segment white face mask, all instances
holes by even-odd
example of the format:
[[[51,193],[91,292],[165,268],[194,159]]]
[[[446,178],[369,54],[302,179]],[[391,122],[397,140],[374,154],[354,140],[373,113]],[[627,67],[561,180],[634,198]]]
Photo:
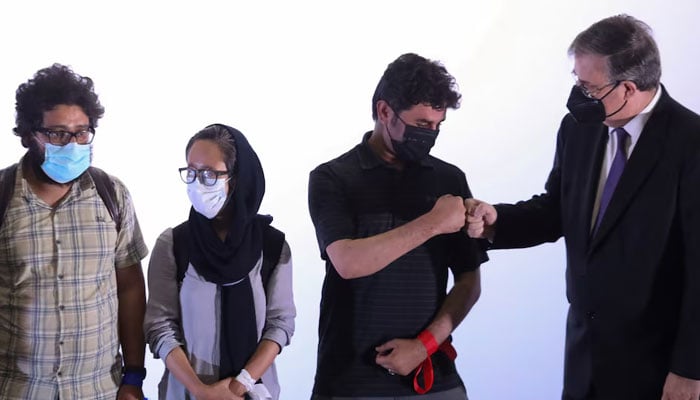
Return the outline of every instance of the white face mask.
[[[226,185],[227,179],[217,179],[216,183],[212,186],[206,186],[201,184],[198,179],[186,185],[189,198],[195,210],[207,218],[212,219],[220,212],[226,201],[227,197]]]

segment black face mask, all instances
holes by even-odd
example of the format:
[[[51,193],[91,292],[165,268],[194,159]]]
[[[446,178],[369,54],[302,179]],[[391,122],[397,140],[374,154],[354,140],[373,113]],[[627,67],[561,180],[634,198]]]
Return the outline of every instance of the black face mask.
[[[405,125],[403,140],[400,142],[391,138],[392,147],[398,159],[407,163],[413,163],[418,162],[426,158],[434,144],[439,133],[439,129],[434,130],[406,124],[399,116],[398,119]]]
[[[403,140],[402,143],[392,139],[392,145],[397,157],[404,162],[417,162],[422,160],[427,157],[431,149],[434,145],[440,130],[433,130],[410,125],[405,125]]]
[[[626,100],[623,105],[614,112],[606,115],[605,108],[602,100],[610,94],[620,83],[616,83],[604,96],[599,99],[591,98],[585,95],[579,86],[574,85],[572,89],[566,105],[574,119],[579,123],[601,123],[605,121],[605,119],[618,113],[627,104]]]

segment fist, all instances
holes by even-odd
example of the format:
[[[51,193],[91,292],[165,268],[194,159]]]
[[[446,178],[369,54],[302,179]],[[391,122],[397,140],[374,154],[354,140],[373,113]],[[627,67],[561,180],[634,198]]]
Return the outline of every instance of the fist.
[[[466,223],[465,230],[468,235],[473,238],[486,238],[492,241],[494,234],[494,227],[497,217],[497,211],[492,205],[473,198],[465,199],[464,204],[466,211]]]
[[[429,213],[437,234],[455,233],[464,227],[466,222],[466,209],[464,204],[464,200],[460,197],[447,194],[439,197],[432,209]]]

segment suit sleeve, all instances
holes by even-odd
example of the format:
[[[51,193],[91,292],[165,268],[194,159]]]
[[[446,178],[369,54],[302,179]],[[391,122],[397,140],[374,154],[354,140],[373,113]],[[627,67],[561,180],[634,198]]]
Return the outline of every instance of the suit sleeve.
[[[564,158],[566,117],[558,131],[556,151],[553,165],[545,185],[545,192],[534,196],[530,199],[513,204],[499,204],[495,205],[498,214],[494,242],[490,247],[494,249],[519,248],[529,247],[558,240],[562,235],[561,210],[561,171],[565,162]]]
[[[682,303],[678,331],[671,362],[671,371],[683,377],[700,380],[700,215],[700,142],[688,147],[693,149],[688,163],[683,166],[679,195],[684,254]]]

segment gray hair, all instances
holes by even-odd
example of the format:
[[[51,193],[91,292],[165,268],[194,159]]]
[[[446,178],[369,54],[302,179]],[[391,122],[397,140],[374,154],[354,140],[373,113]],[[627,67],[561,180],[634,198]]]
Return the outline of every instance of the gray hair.
[[[629,15],[622,14],[604,19],[595,23],[585,30],[577,35],[568,50],[569,55],[581,55],[588,54],[604,56],[607,60],[609,78],[613,82],[626,80],[634,82],[640,90],[644,91],[654,89],[660,84],[661,68],[659,51],[656,43],[652,36],[651,28],[645,23]]]

